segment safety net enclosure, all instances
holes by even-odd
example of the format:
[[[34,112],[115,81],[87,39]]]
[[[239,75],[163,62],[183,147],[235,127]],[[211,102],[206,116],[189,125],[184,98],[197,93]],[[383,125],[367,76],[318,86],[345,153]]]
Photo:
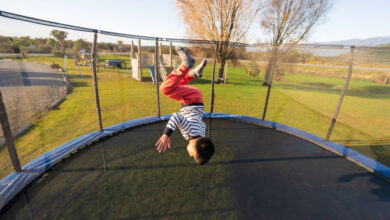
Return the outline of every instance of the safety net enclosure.
[[[0,11],[0,24],[10,28],[0,28],[0,201],[0,219],[226,219],[385,219],[389,217],[390,140],[390,47],[382,46],[369,47],[345,45],[290,44],[274,45],[267,43],[246,44],[241,42],[155,37],[113,32],[71,25]],[[204,57],[208,62],[201,78],[193,80],[190,84],[202,91],[207,132],[215,144],[216,152],[210,162],[204,166],[197,166],[188,155],[185,142],[178,131],[173,134],[173,148],[164,154],[159,154],[154,146],[171,114],[178,111],[178,103],[161,94],[159,88],[162,82],[181,62],[174,46],[184,46],[195,59],[197,65]],[[230,55],[222,59],[221,51]]]
[[[173,149],[167,154],[160,154],[155,150],[154,143],[167,121],[154,117],[133,121],[116,126],[117,134],[98,140],[59,162],[27,187],[2,209],[1,219],[119,219],[168,218],[172,217],[185,218],[194,218],[283,219],[287,218],[304,219],[314,218],[325,219],[386,219],[390,214],[390,185],[382,178],[349,160],[360,160],[368,165],[374,161],[352,151],[344,152],[345,156],[339,156],[342,146],[329,142],[321,142],[319,137],[279,124],[244,116],[221,114],[215,114],[204,121],[209,125],[207,132],[214,141],[217,149],[216,155],[207,166],[197,166],[187,155],[186,144],[176,131],[173,137]],[[54,156],[49,153],[46,159],[46,164]]]

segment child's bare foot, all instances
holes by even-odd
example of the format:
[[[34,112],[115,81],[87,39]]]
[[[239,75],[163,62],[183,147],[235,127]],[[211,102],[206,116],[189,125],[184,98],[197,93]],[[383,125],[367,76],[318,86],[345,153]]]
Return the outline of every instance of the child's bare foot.
[[[194,66],[195,61],[193,57],[189,54],[187,50],[186,51],[183,47],[177,46],[176,45],[175,49],[178,54],[180,57],[182,61],[182,63],[190,69]]]
[[[207,63],[207,60],[205,59],[203,59],[199,65],[193,69],[191,71],[192,76],[195,78],[201,78],[203,73],[202,72]]]

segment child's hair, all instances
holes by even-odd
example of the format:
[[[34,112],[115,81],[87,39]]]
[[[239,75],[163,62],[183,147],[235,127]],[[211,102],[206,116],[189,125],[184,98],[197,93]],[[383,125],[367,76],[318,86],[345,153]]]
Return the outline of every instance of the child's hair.
[[[198,156],[199,157],[195,158],[196,163],[200,165],[203,165],[207,163],[214,153],[215,149],[214,150],[214,146],[210,138],[205,137],[201,137],[203,138],[198,139],[196,143],[196,147]]]

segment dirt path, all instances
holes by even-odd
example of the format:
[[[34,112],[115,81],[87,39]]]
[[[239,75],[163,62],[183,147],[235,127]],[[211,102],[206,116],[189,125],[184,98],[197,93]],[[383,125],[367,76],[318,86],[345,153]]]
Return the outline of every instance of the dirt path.
[[[63,79],[63,74],[57,70],[51,68],[47,65],[30,62],[26,62],[7,60],[0,60],[0,87],[6,107],[12,130],[15,131],[20,128],[33,121],[35,115],[46,110],[46,107],[56,101],[65,97],[66,95],[66,83]]]

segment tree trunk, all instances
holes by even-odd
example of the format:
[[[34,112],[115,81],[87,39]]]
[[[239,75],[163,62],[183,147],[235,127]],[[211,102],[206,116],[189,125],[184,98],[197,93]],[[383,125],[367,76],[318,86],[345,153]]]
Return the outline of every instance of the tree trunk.
[[[61,55],[62,57],[65,53],[65,49],[66,45],[65,46],[65,41],[66,40],[62,41],[61,46]]]
[[[264,79],[263,86],[267,86],[271,83],[272,79],[271,77],[272,73],[274,70],[276,64],[276,60],[275,60],[277,55],[278,49],[275,45],[272,50],[272,54],[269,60],[266,71]]]
[[[218,83],[223,83],[224,81],[224,70],[225,68],[226,60],[222,60],[222,62],[220,63],[218,63]]]

